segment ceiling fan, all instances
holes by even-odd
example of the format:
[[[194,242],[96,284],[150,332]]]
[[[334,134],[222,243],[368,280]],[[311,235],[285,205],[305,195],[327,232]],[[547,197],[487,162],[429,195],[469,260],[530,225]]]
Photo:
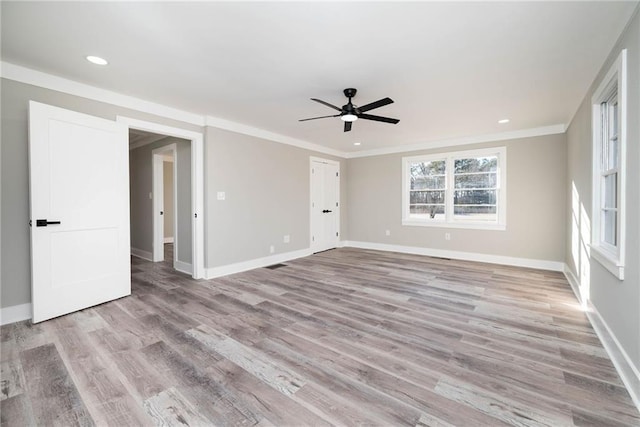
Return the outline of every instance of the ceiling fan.
[[[397,124],[400,120],[391,118],[367,114],[363,114],[370,110],[390,104],[394,102],[393,100],[387,97],[360,107],[352,103],[352,98],[355,97],[357,90],[353,88],[348,88],[343,91],[345,96],[348,97],[348,103],[340,108],[324,101],[312,97],[311,100],[318,102],[340,112],[339,114],[302,119],[298,121],[305,121],[333,117],[340,117],[344,122],[344,132],[351,131],[353,121],[359,119],[372,120],[386,123]]]

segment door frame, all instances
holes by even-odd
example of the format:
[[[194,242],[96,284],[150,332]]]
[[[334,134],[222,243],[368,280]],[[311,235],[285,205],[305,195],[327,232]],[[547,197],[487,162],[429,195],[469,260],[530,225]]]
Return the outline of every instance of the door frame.
[[[336,196],[338,203],[336,215],[337,221],[336,227],[339,233],[338,243],[337,248],[342,240],[341,227],[341,200],[340,196],[341,178],[342,178],[339,161],[313,156],[309,156],[309,176],[310,180],[309,185],[309,213],[310,217],[309,230],[309,246],[312,251],[314,250],[313,231],[313,212],[314,208],[312,199],[313,195],[313,163],[316,162],[327,164],[336,165],[338,172],[338,183],[336,191]]]
[[[177,202],[177,144],[173,143],[163,147],[152,150],[152,187],[153,197],[152,201],[153,207],[152,219],[153,225],[153,262],[164,261],[164,216],[159,213],[162,212],[166,215],[164,207],[164,164],[168,153],[173,159],[172,164],[173,174],[173,220],[174,240],[173,251],[174,255],[173,264],[174,269],[183,270],[177,268],[178,256],[178,243],[179,237],[178,233]]]
[[[191,142],[191,167],[192,233],[192,277],[196,279],[205,278],[204,255],[204,138],[202,133],[142,120],[135,119],[123,116],[117,116],[116,121],[124,123],[127,129],[134,129],[166,135],[188,140]]]

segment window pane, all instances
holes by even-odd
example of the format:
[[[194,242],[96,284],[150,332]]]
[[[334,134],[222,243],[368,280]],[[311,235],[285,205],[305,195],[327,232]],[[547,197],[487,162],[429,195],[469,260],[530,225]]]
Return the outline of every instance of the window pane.
[[[458,174],[459,173],[486,172],[493,172],[497,171],[497,156],[491,156],[487,157],[470,158],[462,159],[456,159],[454,162],[454,173]]]
[[[412,174],[410,188],[411,190],[430,189],[445,189],[445,175],[419,176],[413,176]]]
[[[440,220],[444,220],[444,205],[410,204],[410,218],[423,219]]]
[[[457,220],[480,221],[497,221],[497,208],[495,205],[491,206],[479,206],[459,205],[454,207],[454,218]]]
[[[442,190],[427,190],[425,191],[410,191],[410,204],[445,204],[445,192]]]
[[[410,165],[411,171],[411,175],[414,176],[442,175],[445,174],[446,163],[445,160],[436,160],[434,161],[421,162],[411,163]]]
[[[617,212],[614,210],[605,210],[602,215],[603,223],[604,241],[614,246],[618,245],[617,244],[617,235],[616,231],[617,225]]]
[[[605,145],[604,149],[608,150],[607,157],[607,164],[605,165],[605,169],[614,169],[618,167],[619,160],[618,153],[618,141],[617,137],[612,139],[609,139]]]
[[[603,193],[604,208],[617,208],[617,173],[613,173],[604,177],[604,195]]]
[[[493,172],[487,173],[480,173],[464,175],[455,175],[454,180],[456,180],[454,184],[456,189],[463,188],[496,188],[497,178],[497,174]]]
[[[608,102],[608,119],[609,117],[608,132],[610,137],[617,137],[618,133],[618,106],[617,99]]]
[[[456,190],[454,193],[454,206],[461,205],[496,205],[496,190]]]

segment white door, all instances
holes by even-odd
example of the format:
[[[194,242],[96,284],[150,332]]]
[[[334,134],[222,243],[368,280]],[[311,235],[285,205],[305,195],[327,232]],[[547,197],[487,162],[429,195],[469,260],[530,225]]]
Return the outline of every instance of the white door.
[[[340,216],[339,195],[339,185],[340,181],[339,172],[339,163],[321,159],[311,159],[311,248],[313,252],[318,252],[337,247],[339,242],[339,220]]]
[[[33,322],[39,322],[131,294],[130,267],[129,193],[128,176],[128,140],[126,126],[120,123],[30,101],[29,109],[29,131],[32,299]]]

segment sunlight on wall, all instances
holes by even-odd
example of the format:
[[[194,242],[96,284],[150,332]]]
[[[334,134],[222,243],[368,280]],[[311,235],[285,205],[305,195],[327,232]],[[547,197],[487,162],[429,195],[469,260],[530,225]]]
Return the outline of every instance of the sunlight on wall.
[[[576,272],[579,271],[579,267],[580,263],[579,259],[580,255],[579,251],[580,249],[580,226],[579,211],[580,213],[579,204],[579,195],[575,186],[575,183],[572,183],[572,212],[571,218],[572,222],[571,227],[571,257],[572,265],[569,266],[574,268]]]
[[[575,182],[572,182],[572,213],[571,236],[571,255],[579,283],[580,302],[583,308],[586,308],[590,295],[590,249],[589,244],[591,236],[591,222],[586,210],[580,199],[580,195],[576,187]]]

